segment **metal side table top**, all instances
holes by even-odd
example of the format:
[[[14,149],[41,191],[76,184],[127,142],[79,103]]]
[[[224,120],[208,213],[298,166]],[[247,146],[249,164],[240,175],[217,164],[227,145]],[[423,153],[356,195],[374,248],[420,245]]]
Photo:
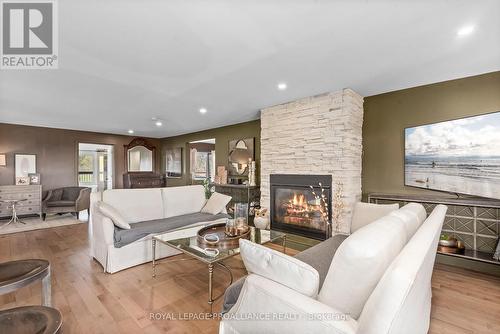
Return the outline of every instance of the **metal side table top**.
[[[38,280],[42,280],[42,305],[47,306],[51,306],[51,288],[50,265],[47,260],[39,259],[28,259],[24,260],[20,260],[0,263],[0,294],[4,294],[9,293],[26,286]]]
[[[0,333],[27,333],[50,334],[59,333],[62,325],[62,315],[58,310],[50,307],[42,306],[24,306],[0,311]]]

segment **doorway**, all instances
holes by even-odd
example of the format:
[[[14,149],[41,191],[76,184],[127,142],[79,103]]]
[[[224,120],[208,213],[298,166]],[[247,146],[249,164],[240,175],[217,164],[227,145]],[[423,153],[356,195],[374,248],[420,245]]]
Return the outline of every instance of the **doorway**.
[[[78,185],[92,188],[92,192],[101,191],[113,188],[113,146],[109,145],[86,143],[78,143]]]
[[[215,178],[215,138],[201,140],[197,141],[189,142],[190,161],[190,170],[192,183],[195,183],[208,179],[213,182]]]

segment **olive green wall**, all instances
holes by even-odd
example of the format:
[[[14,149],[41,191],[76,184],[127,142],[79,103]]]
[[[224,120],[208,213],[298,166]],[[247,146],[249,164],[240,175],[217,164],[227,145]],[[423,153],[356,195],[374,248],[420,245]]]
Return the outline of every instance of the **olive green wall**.
[[[235,139],[239,139],[255,137],[255,145],[256,175],[260,175],[260,120],[247,122],[198,132],[172,137],[162,139],[162,172],[165,172],[165,150],[169,148],[175,148],[180,147],[183,149],[182,153],[183,159],[183,174],[182,178],[167,178],[167,186],[180,186],[192,183],[189,173],[188,142],[193,141],[215,138],[216,140],[215,146],[216,166],[224,165],[227,169],[228,161],[229,141]]]
[[[411,193],[436,193],[431,191],[404,186],[404,128],[436,122],[492,112],[500,110],[500,71],[487,74],[418,87],[378,95],[365,98],[364,104],[362,187],[364,196],[373,192],[381,192],[398,194]]]

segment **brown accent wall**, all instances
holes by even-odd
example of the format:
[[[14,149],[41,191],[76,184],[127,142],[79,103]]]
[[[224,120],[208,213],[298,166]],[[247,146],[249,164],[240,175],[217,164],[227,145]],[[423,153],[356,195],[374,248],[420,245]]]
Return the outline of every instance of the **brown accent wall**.
[[[409,127],[492,112],[500,111],[500,71],[486,74],[377,95],[365,98],[364,105],[362,189],[364,195],[374,192],[381,192],[401,194],[408,193],[435,193],[427,190],[404,186],[404,128]]]
[[[176,148],[180,147],[184,150],[182,151],[183,159],[183,176],[180,178],[167,178],[167,186],[178,186],[187,185],[192,183],[189,175],[189,157],[188,142],[193,141],[215,138],[216,140],[215,146],[216,166],[223,165],[227,167],[228,163],[229,145],[229,140],[255,137],[255,146],[256,174],[259,175],[260,159],[260,120],[247,122],[208,130],[162,139],[162,156],[161,160],[162,172],[165,172],[165,150],[168,148]]]
[[[0,185],[14,185],[14,153],[37,154],[37,172],[41,174],[41,179],[44,191],[59,187],[77,185],[77,168],[78,142],[114,145],[114,188],[121,188],[123,184],[123,174],[125,170],[124,153],[123,145],[127,144],[135,137],[100,133],[28,126],[0,123],[0,153],[7,153],[7,167],[0,167]],[[161,140],[157,139],[149,139],[157,148],[157,155],[159,156]],[[160,159],[156,158],[156,164],[159,171]]]

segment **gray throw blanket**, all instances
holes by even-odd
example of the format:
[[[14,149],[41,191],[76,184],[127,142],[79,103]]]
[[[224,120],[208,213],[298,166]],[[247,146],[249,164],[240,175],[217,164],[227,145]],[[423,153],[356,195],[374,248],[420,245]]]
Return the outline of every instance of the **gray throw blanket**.
[[[301,252],[294,256],[297,259],[310,265],[318,271],[319,275],[319,288],[320,290],[325,279],[336,251],[340,245],[348,236],[346,235],[336,235],[306,250]],[[237,301],[245,280],[246,276],[244,276],[236,281],[226,289],[222,309],[222,313],[226,313],[234,306]]]
[[[122,229],[115,226],[114,231],[114,247],[119,248],[125,246],[150,234],[160,233],[165,232],[196,223],[214,221],[223,218],[231,218],[228,214],[221,213],[216,215],[198,212],[198,213],[189,214],[167,218],[134,223],[130,224],[131,229]]]

